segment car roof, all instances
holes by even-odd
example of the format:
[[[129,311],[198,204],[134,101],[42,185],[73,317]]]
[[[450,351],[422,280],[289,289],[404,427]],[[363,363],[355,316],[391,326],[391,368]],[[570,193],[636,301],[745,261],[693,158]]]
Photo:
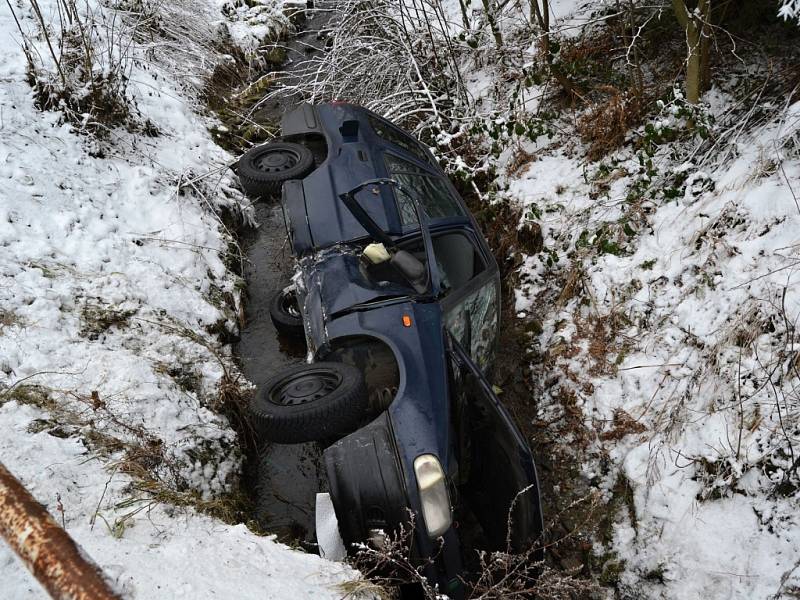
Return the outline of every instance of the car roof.
[[[308,115],[309,106],[301,107],[284,119],[284,134],[288,133],[286,124],[291,123],[298,112],[302,110],[306,125],[313,121],[315,131],[325,136],[327,147],[327,158],[320,166],[302,180],[308,224],[314,247],[318,249],[367,237],[367,232],[339,199],[339,195],[349,191],[367,180],[391,176],[386,163],[387,156],[396,158],[415,169],[418,174],[434,178],[439,189],[445,189],[461,213],[448,217],[432,217],[432,224],[470,223],[468,210],[449,180],[438,166],[429,151],[419,142],[392,124],[364,108],[349,104],[335,103],[313,105],[313,117]],[[405,235],[419,228],[415,225],[404,224],[394,191],[386,185],[379,188],[368,189],[357,196],[360,204],[381,229],[394,236]]]

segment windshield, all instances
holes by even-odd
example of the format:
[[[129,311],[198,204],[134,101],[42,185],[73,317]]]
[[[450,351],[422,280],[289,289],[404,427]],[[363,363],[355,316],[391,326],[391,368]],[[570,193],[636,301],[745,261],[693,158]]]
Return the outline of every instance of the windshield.
[[[452,196],[446,183],[442,178],[433,175],[410,162],[386,152],[385,157],[386,165],[392,179],[401,184],[402,188],[395,190],[397,205],[402,225],[406,227],[418,225],[418,220],[412,199],[404,189],[411,190],[416,196],[430,218],[435,219],[458,216],[463,216],[463,211],[458,201]]]

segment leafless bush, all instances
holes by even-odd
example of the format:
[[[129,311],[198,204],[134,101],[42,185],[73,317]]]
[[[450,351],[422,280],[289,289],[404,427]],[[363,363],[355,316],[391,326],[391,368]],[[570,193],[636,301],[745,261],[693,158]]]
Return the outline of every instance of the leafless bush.
[[[576,572],[559,571],[547,565],[542,558],[542,548],[560,543],[579,532],[574,530],[555,542],[545,545],[544,538],[562,514],[556,515],[547,526],[541,537],[523,551],[515,551],[512,542],[514,508],[518,500],[534,488],[528,487],[519,492],[509,508],[506,525],[507,529],[505,549],[497,551],[478,551],[478,571],[463,581],[469,600],[502,600],[510,598],[519,598],[539,600],[572,600],[592,598],[600,588],[591,580],[578,577]],[[408,522],[392,534],[387,534],[381,547],[365,544],[359,544],[352,563],[367,579],[348,583],[345,590],[350,597],[358,597],[359,593],[367,591],[384,598],[395,598],[394,591],[398,586],[412,584],[418,586],[426,600],[439,600],[442,593],[425,578],[425,569],[436,562],[441,544],[431,557],[421,561],[412,559],[410,550],[414,531],[414,517],[412,513]],[[588,502],[588,515],[593,515],[598,505],[598,498],[592,496],[578,499],[565,509],[571,511]]]
[[[66,119],[83,131],[102,134],[112,127],[122,125],[154,136],[157,132],[151,123],[140,120],[135,104],[128,91],[128,83],[132,66],[133,44],[132,29],[120,20],[116,12],[95,11],[88,3],[80,6],[76,0],[62,0],[56,4],[58,11],[54,23],[48,21],[37,0],[29,0],[18,15],[11,3],[7,2],[20,32],[22,48],[27,60],[29,82],[34,90],[36,104],[41,110],[60,110]],[[33,21],[34,28],[25,27],[29,21]]]
[[[437,591],[424,576],[425,568],[435,563],[437,553],[422,561],[414,561],[411,556],[411,549],[414,532],[415,517],[410,513],[408,523],[402,524],[393,532],[386,533],[380,546],[365,543],[357,545],[352,565],[357,569],[373,584],[384,590],[386,595],[391,594],[387,591],[406,584],[418,584],[426,599],[437,600]],[[440,537],[440,550],[442,541]]]
[[[469,595],[470,600],[502,600],[510,598],[520,598],[540,600],[574,600],[590,598],[598,588],[589,580],[579,578],[568,572],[557,571],[539,561],[535,561],[529,552],[517,554],[503,552],[481,553],[480,560],[480,576]]]
[[[418,123],[436,123],[441,125],[470,106],[470,99],[461,79],[459,59],[462,48],[453,39],[451,27],[438,0],[414,0],[410,3],[398,3],[387,0],[345,0],[332,9],[325,54],[308,59],[290,74],[279,74],[278,84],[265,100],[278,96],[287,96],[314,102],[337,99],[344,99],[361,104],[394,120]]]
[[[588,156],[589,160],[598,160],[615,150],[623,143],[631,125],[637,121],[640,114],[640,99],[635,95],[620,91],[612,86],[601,86],[603,92],[608,95],[607,100],[593,104],[588,111],[579,118],[577,128],[584,142],[589,143]]]

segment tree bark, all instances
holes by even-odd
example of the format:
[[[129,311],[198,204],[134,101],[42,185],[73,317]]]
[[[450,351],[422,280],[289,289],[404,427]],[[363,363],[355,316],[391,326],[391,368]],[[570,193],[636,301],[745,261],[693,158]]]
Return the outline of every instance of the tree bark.
[[[711,26],[711,0],[705,0],[705,6],[701,8],[701,13],[703,21],[700,28],[701,44],[700,48],[701,60],[701,92],[709,91],[711,84],[710,57],[711,47],[711,37],[712,33]]]
[[[684,0],[671,0],[678,23],[685,29],[688,49],[686,67],[686,98],[689,103],[696,104],[699,100],[701,94],[710,84],[710,74],[708,70],[710,43],[708,23],[710,11],[711,0],[698,0],[696,9],[689,11]]]
[[[550,42],[549,19],[549,4],[548,0],[541,0],[542,3],[541,10],[539,6],[539,0],[530,0],[530,8],[532,16],[535,16],[537,22],[543,33],[542,36],[542,49],[547,61],[550,62]]]
[[[459,0],[459,4],[464,28],[467,32],[471,29],[470,22],[466,5],[464,0]]]

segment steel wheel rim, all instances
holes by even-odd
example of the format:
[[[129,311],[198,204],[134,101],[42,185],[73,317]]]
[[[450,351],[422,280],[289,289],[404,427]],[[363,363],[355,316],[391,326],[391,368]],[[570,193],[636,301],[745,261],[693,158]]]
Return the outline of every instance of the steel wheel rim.
[[[294,292],[282,292],[280,296],[280,305],[282,310],[291,317],[298,319],[301,317],[296,295]]]
[[[270,392],[268,398],[271,403],[281,406],[297,406],[315,401],[329,394],[340,386],[342,379],[338,373],[322,369],[316,369],[305,371],[287,376],[274,388]]]
[[[254,166],[263,172],[270,173],[280,173],[294,168],[300,161],[300,153],[290,148],[265,148],[263,152],[259,153],[255,158],[253,162]]]

